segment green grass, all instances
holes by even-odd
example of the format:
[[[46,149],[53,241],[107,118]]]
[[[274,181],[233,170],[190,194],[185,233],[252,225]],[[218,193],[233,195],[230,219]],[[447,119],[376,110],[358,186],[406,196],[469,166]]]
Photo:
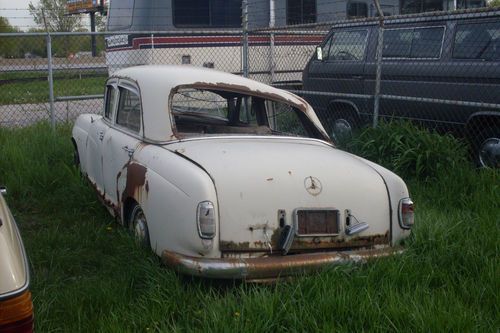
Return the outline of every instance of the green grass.
[[[8,83],[0,86],[0,105],[32,103],[46,103],[49,99],[49,88],[48,81],[38,81]],[[100,77],[65,78],[63,77],[54,79],[54,96],[73,96],[97,94],[103,94],[103,88],[107,76],[98,76]]]
[[[402,255],[357,266],[343,266],[327,270],[317,275],[307,276],[269,286],[231,283],[223,284],[183,278],[162,266],[154,255],[137,247],[131,237],[113,221],[71,164],[70,125],[60,126],[53,135],[46,123],[34,127],[14,130],[0,128],[0,182],[9,187],[8,201],[19,224],[30,259],[37,331],[42,332],[234,332],[303,331],[346,332],[370,331],[467,332],[497,332],[500,328],[499,304],[500,276],[499,248],[500,230],[500,206],[499,171],[471,169],[467,164],[450,168],[447,173],[424,178],[410,177],[408,181],[417,209],[417,222],[411,238],[405,244],[407,251]]]

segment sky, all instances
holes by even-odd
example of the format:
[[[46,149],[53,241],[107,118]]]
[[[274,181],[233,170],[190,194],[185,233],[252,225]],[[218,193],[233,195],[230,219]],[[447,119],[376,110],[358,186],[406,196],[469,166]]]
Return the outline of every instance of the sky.
[[[19,28],[23,30],[27,30],[31,27],[36,26],[28,10],[28,6],[31,1],[34,5],[38,4],[38,0],[14,0],[16,1],[8,0],[0,0],[0,16],[6,17],[11,25]]]
[[[28,10],[29,2],[36,6],[39,2],[39,0],[0,0],[0,16],[7,18],[11,26],[13,26],[25,31],[29,30],[31,28],[36,26]],[[84,15],[82,22],[83,26],[90,26],[88,15]]]

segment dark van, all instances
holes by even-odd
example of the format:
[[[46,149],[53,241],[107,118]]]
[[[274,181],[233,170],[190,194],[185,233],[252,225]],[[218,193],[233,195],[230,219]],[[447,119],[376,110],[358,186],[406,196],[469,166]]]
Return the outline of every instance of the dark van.
[[[384,24],[379,111],[379,120],[391,118],[412,120],[425,127],[467,138],[472,145],[475,159],[480,166],[499,167],[500,163],[500,10],[496,8],[448,13],[433,13],[385,18]],[[376,69],[376,55],[379,25],[378,20],[370,20],[345,22],[334,25],[305,68],[303,75],[303,92],[334,139],[347,135],[356,127],[373,122]]]

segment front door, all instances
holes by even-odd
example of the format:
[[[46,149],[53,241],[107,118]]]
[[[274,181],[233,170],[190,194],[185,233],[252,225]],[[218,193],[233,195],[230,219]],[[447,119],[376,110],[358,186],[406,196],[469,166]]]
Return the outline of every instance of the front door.
[[[100,194],[104,194],[105,190],[104,187],[103,164],[103,154],[104,138],[113,120],[117,98],[117,92],[114,80],[111,80],[107,82],[104,107],[104,116],[96,119],[90,124],[87,146],[87,156],[85,157],[87,174],[89,179],[94,185]]]

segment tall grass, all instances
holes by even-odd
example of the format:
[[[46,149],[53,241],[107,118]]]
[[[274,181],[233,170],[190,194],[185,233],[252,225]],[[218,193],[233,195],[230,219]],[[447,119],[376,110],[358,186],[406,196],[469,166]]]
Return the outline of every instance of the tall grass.
[[[311,332],[406,331],[497,332],[500,328],[499,304],[500,276],[499,247],[500,231],[498,170],[474,170],[468,163],[457,163],[452,167],[431,165],[441,154],[425,160],[425,165],[418,169],[415,159],[402,164],[400,171],[405,174],[417,206],[417,222],[404,254],[362,265],[350,265],[328,269],[321,273],[267,286],[233,283],[217,283],[180,277],[162,266],[154,255],[137,247],[125,231],[112,221],[78,173],[71,165],[70,126],[60,126],[53,135],[48,126],[43,124],[23,129],[0,129],[0,183],[9,186],[8,201],[20,226],[30,259],[37,332],[159,332],[182,331],[215,332],[265,332],[272,331]],[[389,145],[387,137],[374,132],[373,137],[363,133],[365,142],[374,139],[372,146]],[[381,161],[388,166],[403,158],[391,155],[401,153],[395,150],[383,150],[386,157]],[[458,145],[450,150],[460,152],[459,161],[466,154]],[[378,157],[367,148],[367,158]],[[417,142],[427,140],[416,137]]]

